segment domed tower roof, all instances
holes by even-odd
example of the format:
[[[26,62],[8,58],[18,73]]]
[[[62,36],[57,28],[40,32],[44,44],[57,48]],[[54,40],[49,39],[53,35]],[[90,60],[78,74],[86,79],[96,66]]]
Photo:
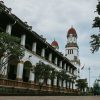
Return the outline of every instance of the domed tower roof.
[[[59,49],[59,47],[58,42],[54,40],[51,44],[51,46],[55,48],[55,49]]]
[[[67,37],[71,36],[69,35],[72,34],[72,36],[78,37],[77,36],[76,30],[72,27],[68,30],[67,35]]]

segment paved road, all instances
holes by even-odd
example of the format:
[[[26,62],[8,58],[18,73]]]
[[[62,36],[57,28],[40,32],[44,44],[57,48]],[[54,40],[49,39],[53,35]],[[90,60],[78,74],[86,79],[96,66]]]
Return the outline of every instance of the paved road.
[[[2,96],[1,95],[0,100],[100,100],[100,96]]]

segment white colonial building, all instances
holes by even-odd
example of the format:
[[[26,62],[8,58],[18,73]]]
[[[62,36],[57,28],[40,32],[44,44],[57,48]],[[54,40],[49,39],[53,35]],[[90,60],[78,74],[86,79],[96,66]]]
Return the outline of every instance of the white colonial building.
[[[0,5],[0,32],[5,32],[11,35],[11,36],[15,36],[21,39],[21,41],[20,45],[22,45],[25,49],[25,56],[19,61],[16,60],[18,59],[9,60],[13,57],[11,55],[8,59],[8,63],[6,65],[4,72],[2,73],[5,78],[0,78],[0,85],[5,86],[12,86],[16,88],[16,87],[33,89],[33,90],[37,90],[39,87],[38,82],[37,84],[35,74],[32,70],[36,65],[39,61],[43,61],[42,62],[51,66],[57,70],[58,71],[65,70],[67,75],[71,76],[70,77],[70,80],[64,80],[62,85],[61,86],[62,80],[58,80],[57,76],[52,83],[52,80],[48,79],[46,84],[44,85],[43,86],[43,91],[51,91],[56,92],[58,91],[66,93],[71,93],[75,92],[75,82],[77,75],[77,73],[76,73],[79,67],[78,50],[77,39],[77,35],[75,29],[71,28],[68,32],[67,39],[68,37],[68,41],[66,47],[66,56],[65,56],[53,47],[57,46],[58,48],[58,43],[54,40],[51,45],[46,41],[47,40],[36,33],[37,32],[32,31],[32,27],[30,26],[25,22],[24,22],[21,20],[15,15],[11,13],[11,8],[7,8],[1,0]],[[2,57],[0,58],[1,60],[2,58]],[[4,69],[3,67],[2,69]]]

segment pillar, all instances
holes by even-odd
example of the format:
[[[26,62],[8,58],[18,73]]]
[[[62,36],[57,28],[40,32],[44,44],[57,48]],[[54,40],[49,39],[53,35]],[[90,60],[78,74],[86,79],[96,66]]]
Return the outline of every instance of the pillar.
[[[69,67],[68,65],[67,70],[69,73]]]
[[[23,73],[23,68],[24,66],[22,61],[18,63],[17,70],[17,79],[18,81],[22,81]]]
[[[56,56],[54,64],[55,63],[57,66],[57,60],[58,60]]]
[[[69,88],[69,81],[67,81],[67,88]]]
[[[76,89],[76,81],[74,81],[73,85],[73,89]]]
[[[71,68],[71,74],[73,72],[73,68]]]
[[[10,36],[11,35],[12,25],[10,24],[9,23],[6,27],[6,34],[7,32]]]
[[[51,85],[51,79],[48,78],[47,83],[50,87]]]
[[[49,56],[49,60],[51,63],[52,59],[52,53],[50,53]]]
[[[79,75],[77,73],[77,68],[75,71],[75,75]]]
[[[43,48],[41,52],[41,56],[44,57],[45,57],[45,49]]]
[[[59,85],[61,88],[61,80],[59,80]]]
[[[66,62],[64,65],[64,70],[66,70]]]
[[[34,72],[30,70],[29,82],[30,81],[32,83],[34,83],[35,77],[35,76]]]
[[[72,81],[72,88],[73,90],[73,85],[74,83]]]
[[[69,87],[71,90],[71,82],[69,82]]]
[[[33,42],[32,47],[32,51],[36,53],[36,49],[37,43],[35,42]]]
[[[62,61],[60,61],[60,66],[62,69]]]
[[[64,80],[63,83],[63,88],[66,88],[66,80]]]
[[[75,89],[75,83],[73,83],[73,89]]]
[[[54,80],[54,86],[57,86],[57,77],[55,77]]]
[[[24,46],[25,46],[26,35],[24,33],[21,37],[21,45]]]

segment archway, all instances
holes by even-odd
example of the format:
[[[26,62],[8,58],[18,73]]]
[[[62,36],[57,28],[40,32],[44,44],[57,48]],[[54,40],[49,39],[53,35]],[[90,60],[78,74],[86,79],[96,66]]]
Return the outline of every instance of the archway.
[[[13,56],[11,56],[8,58],[8,62],[7,73],[7,78],[12,80],[16,80],[17,68],[18,61],[17,57]]]
[[[23,73],[23,80],[24,82],[28,82],[29,81],[30,71],[31,67],[32,69],[32,64],[28,61],[27,60],[24,64]]]

